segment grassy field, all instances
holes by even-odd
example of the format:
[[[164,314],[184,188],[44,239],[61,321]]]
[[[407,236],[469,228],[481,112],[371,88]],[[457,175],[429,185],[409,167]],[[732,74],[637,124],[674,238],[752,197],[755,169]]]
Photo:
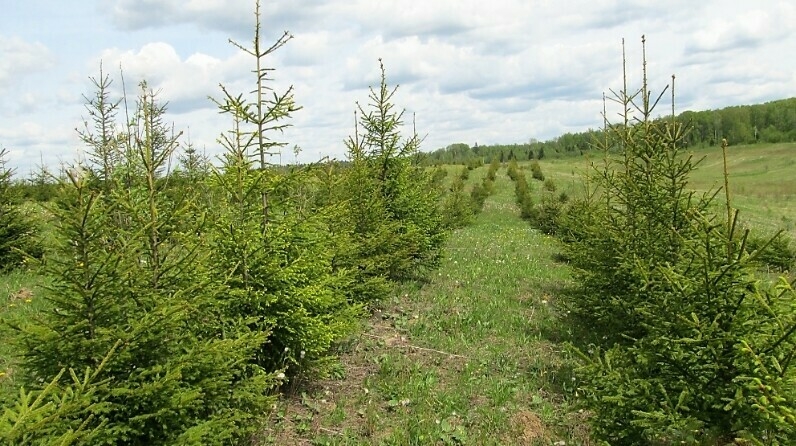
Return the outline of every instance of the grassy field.
[[[41,288],[44,284],[44,279],[39,275],[27,271],[19,270],[4,275],[0,274],[0,402],[5,401],[4,396],[11,395],[19,395],[16,390],[17,382],[15,375],[19,362],[15,354],[15,348],[11,341],[13,335],[11,325],[31,317],[45,308],[46,304],[40,297]],[[40,205],[32,203],[25,203],[22,208],[22,212],[37,223],[37,227],[41,241],[46,247],[54,243],[53,226],[49,221],[50,217],[48,212]]]
[[[574,409],[569,397],[577,385],[570,372],[572,362],[562,346],[570,334],[555,313],[556,293],[570,282],[569,269],[553,260],[560,247],[556,239],[541,234],[519,218],[512,184],[502,168],[495,183],[496,191],[472,225],[454,232],[449,239],[441,267],[424,283],[400,288],[374,312],[362,334],[341,347],[341,365],[333,378],[296,384],[268,417],[258,442],[263,445],[300,444],[327,445],[386,445],[465,444],[492,445],[548,444],[591,445],[585,415]],[[730,147],[729,163],[734,204],[749,225],[767,233],[783,227],[796,239],[796,144]],[[19,272],[0,277],[0,317],[8,323],[28,318],[44,308],[39,296],[43,283],[32,274]],[[583,192],[582,175],[589,165],[589,158],[542,160],[542,171],[556,182],[558,189],[574,196]],[[694,157],[704,159],[690,181],[695,190],[706,190],[723,185],[721,150],[709,148],[694,151]],[[18,364],[7,323],[0,326],[0,397],[13,395],[17,383],[14,377]],[[488,169],[486,165],[470,172],[468,186],[480,182]],[[445,166],[450,172],[444,180],[447,185],[461,172],[462,166]]]
[[[769,232],[784,229],[796,239],[796,144],[755,145],[732,147],[728,149],[728,167],[730,174],[730,191],[734,201],[732,205],[740,210],[742,219],[753,228],[757,228]],[[705,190],[718,187],[723,184],[721,151],[716,149],[702,149],[694,153],[696,157],[705,157],[692,180],[695,190]]]
[[[519,218],[514,201],[513,186],[502,169],[496,181],[496,194],[488,199],[483,212],[473,225],[455,232],[449,240],[443,265],[423,286],[400,290],[373,315],[367,330],[344,351],[341,376],[318,382],[308,389],[297,389],[274,413],[262,437],[262,444],[387,445],[467,444],[490,445],[561,444],[590,444],[583,415],[573,410],[564,395],[575,386],[561,342],[567,335],[557,323],[554,308],[556,290],[569,280],[567,268],[551,260],[559,248],[556,241],[535,231]],[[469,181],[479,181],[487,167],[474,170]]]
[[[728,147],[728,166],[730,174],[730,189],[733,199],[733,206],[739,210],[742,221],[753,229],[766,233],[772,233],[779,229],[783,229],[789,233],[792,239],[796,240],[796,168],[796,142],[783,144],[764,144]],[[545,174],[555,180],[561,188],[577,193],[582,190],[581,176],[588,168],[591,162],[600,163],[601,159],[597,153],[590,157],[580,157],[567,159],[543,160],[540,163]],[[721,149],[716,147],[697,149],[693,151],[694,159],[703,159],[690,179],[693,190],[702,191],[714,190],[723,186],[723,163]],[[724,194],[717,195],[717,206],[724,206]]]
[[[341,348],[342,364],[333,378],[296,384],[268,418],[259,440],[261,444],[420,444],[551,444],[560,440],[569,444],[590,444],[584,415],[574,410],[565,395],[575,387],[563,342],[567,335],[556,321],[554,307],[556,291],[569,280],[568,269],[552,260],[560,247],[555,239],[540,234],[519,218],[514,201],[513,185],[502,169],[496,181],[496,194],[489,198],[474,224],[451,234],[442,266],[422,284],[407,285],[377,307],[362,334]],[[40,297],[42,282],[33,273],[19,272],[0,277],[0,318],[11,323],[31,317],[46,307]],[[19,359],[11,342],[0,343],[0,401],[9,402],[16,392]],[[469,172],[468,187],[481,182],[488,169],[487,165]],[[448,183],[461,172],[461,166],[449,166]],[[0,337],[10,339],[12,334],[8,324],[1,324]]]
[[[19,364],[14,345],[10,341],[13,335],[11,325],[31,317],[40,311],[46,306],[39,296],[42,284],[41,278],[23,271],[19,271],[4,275],[0,275],[0,341],[0,393],[0,403],[4,403],[6,396],[19,394],[16,390],[17,385],[15,374]]]

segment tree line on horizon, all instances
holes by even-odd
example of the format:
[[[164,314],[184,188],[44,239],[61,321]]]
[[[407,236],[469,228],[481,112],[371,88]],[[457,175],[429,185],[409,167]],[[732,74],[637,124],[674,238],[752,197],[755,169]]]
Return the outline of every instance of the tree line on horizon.
[[[732,145],[763,143],[796,142],[796,97],[759,104],[732,106],[714,110],[696,111],[685,111],[676,116],[676,121],[692,129],[681,141],[687,148],[718,147],[724,138]],[[604,139],[603,129],[589,129],[583,132],[567,133],[546,141],[531,140],[525,143],[480,145],[476,142],[472,147],[466,143],[454,143],[431,152],[418,151],[413,157],[418,164],[427,166],[445,164],[489,163],[494,157],[502,162],[579,156],[593,150],[595,142]],[[42,166],[40,170],[30,174],[28,178],[16,178],[11,186],[25,199],[37,201],[46,201],[54,196],[56,183],[46,167]],[[192,146],[190,156],[201,156]],[[341,160],[340,164],[346,165],[348,160]]]
[[[714,110],[694,111],[685,111],[676,116],[676,122],[688,126],[692,130],[681,140],[685,147],[718,147],[724,138],[733,145],[764,143],[796,142],[796,97],[759,104],[732,106]],[[547,141],[538,141],[533,139],[525,143],[482,145],[475,143],[472,147],[465,143],[455,143],[431,152],[417,154],[425,165],[450,164],[466,164],[476,159],[487,162],[494,157],[505,163],[513,159],[518,161],[583,155],[593,149],[595,142],[604,139],[603,129],[590,129],[583,132],[567,133]]]

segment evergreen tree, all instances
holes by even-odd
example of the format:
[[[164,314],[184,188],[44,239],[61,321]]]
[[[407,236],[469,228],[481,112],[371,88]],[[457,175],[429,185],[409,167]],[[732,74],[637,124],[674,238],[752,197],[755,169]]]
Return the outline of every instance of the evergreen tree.
[[[447,228],[454,229],[466,226],[471,222],[474,215],[474,206],[472,198],[465,193],[465,187],[464,178],[461,175],[454,180],[444,198],[442,205],[443,224]],[[462,171],[467,171],[466,166]]]
[[[265,393],[277,383],[275,376],[249,364],[268,334],[250,331],[238,318],[229,317],[226,287],[211,275],[210,257],[195,235],[201,231],[201,219],[186,223],[188,205],[185,200],[173,200],[165,193],[169,183],[161,178],[178,143],[161,123],[166,109],[157,102],[156,95],[143,84],[133,122],[128,130],[135,137],[119,139],[132,144],[121,152],[136,159],[122,159],[113,169],[112,178],[98,187],[91,172],[79,166],[66,171],[61,192],[52,210],[56,217],[58,245],[44,272],[52,279],[43,296],[53,308],[22,325],[18,341],[24,353],[27,385],[34,387],[58,375],[62,386],[73,384],[61,371],[65,368],[100,370],[101,386],[92,388],[94,405],[64,415],[53,422],[57,427],[83,425],[89,430],[99,432],[95,444],[226,444],[243,440],[255,426],[254,418],[274,401]],[[136,166],[125,171],[122,166]]]
[[[7,150],[0,147],[0,273],[8,271],[21,265],[26,254],[39,254],[34,239],[35,227],[22,214],[19,210],[19,200],[17,192],[13,187],[12,180],[13,171],[5,166]]]
[[[424,169],[413,163],[413,156],[418,150],[421,141],[415,132],[407,139],[401,139],[400,129],[403,123],[403,111],[395,111],[392,99],[397,89],[388,87],[384,68],[380,60],[381,78],[379,87],[370,91],[370,103],[368,108],[358,105],[359,125],[364,129],[361,136],[358,131],[347,142],[348,151],[351,167],[347,174],[344,192],[347,196],[349,215],[347,225],[352,231],[357,249],[350,266],[368,277],[385,277],[391,280],[402,280],[414,277],[424,268],[432,267],[437,264],[444,239],[444,231],[437,205],[437,196],[430,177]]]
[[[103,190],[107,195],[112,187],[111,182],[115,167],[119,165],[120,156],[118,135],[116,127],[116,119],[122,99],[112,100],[111,95],[112,78],[103,72],[102,64],[100,64],[99,76],[89,78],[94,87],[95,93],[93,97],[84,97],[86,110],[91,119],[84,121],[82,130],[77,130],[78,135],[87,147],[88,165],[92,173],[103,186]]]
[[[567,222],[568,253],[576,272],[578,290],[567,298],[565,306],[582,320],[592,342],[577,375],[598,438],[612,444],[727,444],[739,438],[752,444],[791,444],[796,440],[794,395],[796,376],[792,361],[796,353],[796,296],[792,284],[783,277],[776,286],[765,286],[755,277],[754,260],[758,253],[746,250],[747,233],[739,233],[736,212],[732,209],[725,168],[726,218],[712,215],[713,194],[698,195],[688,190],[688,179],[697,162],[681,152],[686,129],[676,121],[673,110],[669,120],[652,120],[654,110],[664,93],[655,99],[647,87],[645,58],[642,88],[632,93],[626,85],[613,98],[622,110],[623,122],[618,125],[606,125],[602,146],[606,164],[588,179],[593,188]],[[619,149],[615,159],[610,152]]]
[[[266,58],[287,43],[291,37],[287,32],[265,51],[260,40],[260,8],[257,2],[254,44],[252,48],[234,44],[255,59],[254,99],[232,94],[223,86],[224,99],[216,102],[221,111],[231,117],[234,127],[220,138],[226,150],[222,169],[214,174],[213,183],[219,191],[218,211],[213,219],[211,239],[215,270],[218,280],[226,280],[230,295],[229,317],[245,321],[251,331],[271,334],[259,347],[254,362],[270,371],[285,371],[292,376],[311,371],[324,374],[333,358],[331,347],[353,331],[357,325],[360,307],[349,304],[346,293],[349,283],[347,271],[334,269],[335,238],[330,236],[326,213],[303,209],[296,200],[303,198],[294,192],[310,177],[303,171],[284,173],[267,163],[271,149],[284,145],[273,137],[289,125],[286,121],[299,108],[294,104],[292,87],[279,94],[271,92],[267,82],[273,69],[265,67]]]

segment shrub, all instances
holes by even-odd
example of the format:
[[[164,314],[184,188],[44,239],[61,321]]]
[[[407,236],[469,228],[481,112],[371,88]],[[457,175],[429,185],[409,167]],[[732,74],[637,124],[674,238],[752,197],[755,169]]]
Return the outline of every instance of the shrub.
[[[479,157],[474,157],[476,158],[470,158],[466,163],[467,170],[472,170],[476,169],[484,165],[483,159]]]
[[[12,184],[12,177],[13,171],[5,166],[6,149],[0,149],[0,273],[21,266],[26,254],[36,256],[40,255],[40,248],[34,240],[35,228],[33,224],[25,218],[19,210],[19,198]]]
[[[488,180],[493,182],[496,178],[496,174],[500,167],[500,161],[495,156],[491,161],[489,167],[487,175]]]
[[[532,173],[532,178],[536,180],[543,181],[545,180],[545,176],[542,172],[540,165],[538,161],[534,160],[530,165]],[[538,159],[541,159],[541,155],[540,158]]]
[[[262,342],[253,358],[257,364],[274,373],[284,370],[291,377],[305,373],[325,374],[332,359],[331,347],[352,332],[358,326],[359,306],[349,304],[350,276],[346,269],[335,271],[332,258],[346,245],[334,246],[338,239],[330,236],[325,212],[301,213],[297,205],[283,190],[290,190],[309,178],[301,173],[284,176],[271,170],[255,170],[240,152],[235,158],[231,153],[214,181],[218,188],[227,192],[219,197],[220,212],[215,217],[209,234],[216,280],[225,280],[230,293],[226,317],[247,321],[248,330],[271,334]],[[264,229],[260,187],[268,192],[269,216]]]
[[[553,181],[549,179],[545,182],[545,188],[541,193],[539,201],[536,203],[531,195],[531,189],[526,179],[525,175],[519,168],[516,162],[512,160],[508,167],[508,173],[515,183],[515,191],[516,201],[519,208],[521,218],[527,220],[533,226],[543,232],[549,234],[556,234],[560,223],[559,221],[564,210],[564,204],[567,199],[566,195],[556,197],[553,192],[555,191],[555,185]]]
[[[16,184],[16,188],[23,201],[32,201],[40,203],[48,202],[54,199],[57,193],[58,185],[54,180],[53,175],[42,166],[41,166],[38,171],[31,174],[30,177]]]
[[[431,183],[437,186],[441,185],[444,178],[448,175],[448,171],[442,167],[438,167],[434,169],[431,178]]]
[[[470,171],[471,169],[467,168],[469,167],[464,167],[466,168],[462,169],[459,175],[459,178],[464,181],[468,180],[469,179]]]
[[[703,228],[703,238],[689,241],[685,249],[685,258],[675,264],[641,270],[648,278],[647,289],[642,292],[647,301],[638,308],[644,335],[625,345],[615,344],[602,351],[598,346],[578,374],[588,405],[595,413],[595,433],[613,444],[671,443],[702,444],[709,442],[728,442],[737,437],[758,440],[768,439],[769,444],[791,444],[794,439],[794,375],[790,358],[794,356],[795,294],[791,284],[783,280],[776,287],[761,287],[749,268],[749,257],[726,259],[727,237],[706,219],[698,219],[693,223]]]
[[[796,248],[792,247],[790,239],[782,232],[778,232],[774,237],[751,236],[747,242],[747,247],[750,252],[761,251],[755,256],[761,266],[769,270],[777,272],[784,272],[791,271],[796,261]]]
[[[561,216],[564,211],[564,202],[550,192],[543,192],[539,203],[533,207],[529,214],[529,220],[532,225],[544,233],[552,235],[556,234],[560,225]]]
[[[472,198],[466,194],[464,182],[461,177],[457,177],[453,182],[449,190],[445,195],[442,204],[443,223],[446,228],[453,229],[464,227],[472,221],[475,209]]]
[[[500,163],[493,162],[488,169],[487,175],[483,178],[481,183],[474,185],[471,191],[470,195],[473,212],[473,214],[479,214],[483,209],[484,204],[487,198],[494,193],[494,181],[496,177],[496,173]]]
[[[531,196],[531,190],[523,172],[516,167],[516,161],[513,166],[510,162],[508,169],[509,177],[513,179],[515,183],[515,192],[516,202],[520,210],[520,214],[521,218],[528,220],[534,217],[534,202]]]
[[[516,160],[512,160],[508,163],[507,170],[507,174],[512,181],[517,181],[518,176],[521,172],[518,164]]]
[[[486,179],[481,183],[474,185],[471,191],[470,197],[472,202],[473,212],[476,213],[480,213],[483,208],[485,202],[488,197],[492,192],[492,183]]]

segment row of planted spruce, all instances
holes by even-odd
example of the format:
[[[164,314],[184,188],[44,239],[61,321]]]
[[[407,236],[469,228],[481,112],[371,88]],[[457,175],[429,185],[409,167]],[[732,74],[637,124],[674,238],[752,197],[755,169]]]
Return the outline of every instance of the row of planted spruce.
[[[563,241],[564,257],[574,270],[575,285],[558,296],[559,311],[572,328],[571,352],[579,359],[577,401],[588,412],[596,440],[615,445],[661,444],[740,444],[783,445],[796,443],[796,296],[793,279],[784,274],[774,278],[770,271],[785,271],[793,266],[793,253],[783,233],[769,239],[754,235],[740,224],[738,211],[732,207],[731,187],[725,161],[725,187],[702,195],[688,189],[689,175],[700,163],[682,149],[690,127],[673,119],[653,119],[653,111],[668,88],[655,98],[648,88],[645,70],[640,90],[623,89],[608,99],[619,106],[622,123],[610,123],[607,117],[602,139],[593,142],[603,156],[585,176],[585,195],[568,202],[563,194],[555,198],[553,185],[546,185],[541,193],[533,193],[517,163],[509,165],[509,174],[515,181],[518,203],[524,218],[545,232],[557,235]],[[671,86],[672,118],[674,114],[674,76]],[[722,150],[730,150],[725,140]]]
[[[4,395],[0,434],[3,444],[238,444],[255,434],[271,408],[281,386],[325,375],[335,368],[335,345],[358,331],[369,304],[387,295],[396,282],[415,279],[437,265],[447,230],[465,224],[481,207],[492,182],[486,180],[467,195],[461,174],[445,192],[443,177],[415,164],[420,137],[401,137],[403,113],[395,109],[383,69],[380,85],[371,90],[368,106],[358,106],[359,126],[347,143],[348,159],[290,168],[272,166],[267,160],[282,145],[275,141],[296,107],[291,89],[275,95],[266,82],[272,70],[266,67],[254,72],[255,100],[223,89],[217,106],[230,119],[231,129],[219,138],[225,149],[221,167],[215,167],[181,139],[166,122],[166,106],[143,81],[133,110],[126,110],[127,100],[112,97],[112,79],[101,71],[85,107],[90,118],[79,133],[87,148],[87,160],[58,174],[57,189],[46,207],[52,215],[54,245],[40,250],[37,262],[22,253],[30,248],[30,226],[22,223],[25,216],[10,205],[2,215],[19,224],[8,256],[47,278],[45,310],[13,325],[22,367],[15,377],[21,388],[17,397]],[[267,50],[255,36],[253,47],[246,50],[262,68],[268,56],[291,39],[287,33]],[[11,171],[4,168],[1,185],[9,186]]]

